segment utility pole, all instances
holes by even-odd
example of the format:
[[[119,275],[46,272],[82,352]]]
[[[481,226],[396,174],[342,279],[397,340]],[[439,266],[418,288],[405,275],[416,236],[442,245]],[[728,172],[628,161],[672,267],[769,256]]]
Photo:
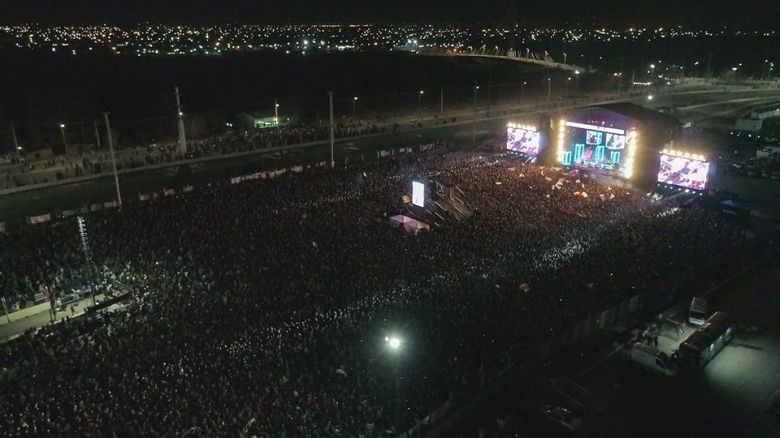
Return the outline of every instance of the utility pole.
[[[67,142],[66,138],[65,129],[66,125],[64,123],[60,123],[59,125],[61,133],[63,144],[64,150],[67,151]]]
[[[472,147],[476,146],[475,145],[476,127],[477,116],[478,110],[478,96],[479,86],[475,81],[474,94],[474,109],[472,129]]]
[[[179,90],[178,86],[175,87],[175,92],[177,109],[178,125],[179,145],[179,149],[182,156],[187,152],[186,134],[185,129],[183,118],[183,114],[181,106]]]
[[[120,212],[122,207],[122,200],[118,178],[117,168],[116,163],[114,151],[108,111],[103,113],[106,126],[108,143],[112,162],[113,173],[115,184],[116,193],[118,205]]]
[[[520,98],[520,102],[521,104],[525,102],[523,102],[524,96],[524,89],[527,84],[526,80],[521,83]]]
[[[99,133],[98,129],[97,120],[94,120],[93,118],[94,133],[96,141],[97,149],[100,149],[101,147],[101,142]]]
[[[10,126],[13,142],[17,157],[18,160],[21,161],[21,153],[20,151],[21,149],[18,144],[18,140],[16,135],[15,128],[13,122],[10,122]]]
[[[551,79],[549,76],[547,79],[547,100],[549,101],[551,98]]]
[[[335,168],[334,153],[334,144],[335,140],[334,131],[334,114],[333,91],[328,91],[329,99],[330,121],[330,164],[331,168]]]
[[[279,125],[279,116],[278,112],[279,106],[278,101],[275,97],[274,102],[274,111],[275,123],[278,128]]]
[[[440,88],[440,113],[443,113],[444,109],[444,100],[443,85],[441,85]]]

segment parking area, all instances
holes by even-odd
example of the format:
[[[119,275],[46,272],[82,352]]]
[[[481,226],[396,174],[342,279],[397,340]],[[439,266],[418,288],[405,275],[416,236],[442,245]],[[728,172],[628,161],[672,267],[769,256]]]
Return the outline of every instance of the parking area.
[[[576,382],[606,400],[605,409],[592,411],[586,419],[587,429],[596,436],[628,436],[651,437],[703,436],[780,437],[780,418],[776,418],[768,413],[772,400],[780,394],[780,324],[776,317],[780,295],[775,286],[780,280],[780,262],[773,262],[759,271],[711,300],[712,310],[720,310],[732,315],[740,328],[732,341],[699,373],[672,377],[658,374],[630,361],[626,354],[617,354],[579,378]],[[688,325],[680,338],[672,325],[663,325],[658,338],[658,349],[670,355],[695,328]],[[678,313],[671,317],[677,321],[683,316]]]

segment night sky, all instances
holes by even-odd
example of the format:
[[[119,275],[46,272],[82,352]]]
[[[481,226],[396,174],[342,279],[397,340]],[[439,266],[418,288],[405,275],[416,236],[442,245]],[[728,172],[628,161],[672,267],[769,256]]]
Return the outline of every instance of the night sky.
[[[145,21],[180,24],[201,24],[230,22],[249,23],[262,23],[377,22],[509,22],[513,0],[228,0],[0,0],[0,23],[38,22],[42,24],[133,24]],[[774,28],[776,19],[780,14],[780,1],[774,0],[566,0],[516,0],[518,22],[529,24],[560,24],[568,22],[604,25],[630,25],[635,26],[681,24],[711,27],[729,26]]]

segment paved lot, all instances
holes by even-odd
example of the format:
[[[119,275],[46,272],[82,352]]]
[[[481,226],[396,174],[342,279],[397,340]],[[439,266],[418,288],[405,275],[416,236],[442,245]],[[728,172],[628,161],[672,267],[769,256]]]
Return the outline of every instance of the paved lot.
[[[582,385],[608,399],[607,409],[601,413],[593,413],[589,418],[587,429],[600,436],[675,437],[704,436],[753,437],[780,437],[780,423],[765,413],[773,397],[780,392],[780,322],[776,319],[780,301],[780,292],[776,286],[780,280],[780,262],[774,262],[749,278],[738,283],[716,298],[711,299],[712,310],[722,310],[733,316],[739,323],[758,326],[759,331],[752,333],[738,333],[732,342],[696,376],[672,378],[657,375],[616,356],[580,379]],[[661,337],[665,348],[671,346],[677,339]]]

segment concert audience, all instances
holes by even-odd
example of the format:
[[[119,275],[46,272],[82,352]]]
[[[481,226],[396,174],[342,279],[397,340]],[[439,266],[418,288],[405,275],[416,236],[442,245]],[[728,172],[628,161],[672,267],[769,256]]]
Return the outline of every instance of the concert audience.
[[[749,252],[738,230],[709,211],[651,198],[632,189],[611,187],[581,173],[524,164],[505,156],[417,158],[410,157],[335,171],[312,170],[299,175],[232,185],[212,184],[194,192],[126,206],[122,212],[100,212],[86,217],[98,280],[117,279],[133,297],[123,310],[99,313],[46,328],[0,346],[0,428],[5,436],[396,436],[446,400],[483,387],[505,367],[531,358],[540,342],[591,313],[599,312],[636,293],[702,284]],[[27,299],[42,290],[60,290],[89,282],[73,218],[0,237],[0,290],[8,299]],[[411,179],[427,175],[435,179],[445,174],[459,188],[475,215],[465,221],[450,221],[416,237],[389,226],[387,217],[410,208],[401,200]],[[398,336],[403,342],[396,352],[386,347],[385,336]]]

